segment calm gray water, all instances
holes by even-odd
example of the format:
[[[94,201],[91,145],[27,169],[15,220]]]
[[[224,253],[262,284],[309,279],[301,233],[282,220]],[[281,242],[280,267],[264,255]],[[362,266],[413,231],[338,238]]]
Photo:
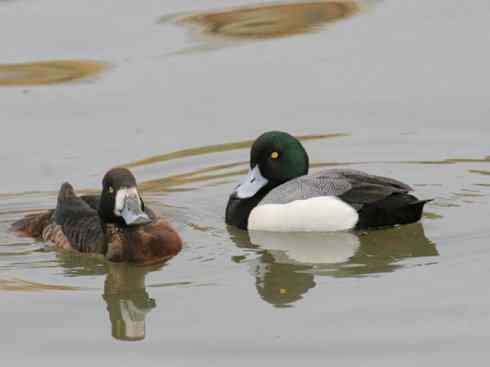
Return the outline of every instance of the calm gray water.
[[[490,29],[488,1],[463,2],[450,0],[345,2],[339,9],[320,1],[275,3],[244,10],[247,0],[99,1],[93,4],[55,0],[0,1],[2,64],[63,60],[86,60],[109,65],[106,71],[85,79],[52,85],[0,86],[1,156],[4,171],[0,185],[0,290],[2,302],[0,342],[3,360],[10,366],[119,363],[180,366],[283,365],[326,362],[341,366],[392,366],[481,364],[489,359],[490,297],[487,288],[490,271],[490,147],[490,113],[488,77]],[[338,164],[400,179],[414,186],[421,198],[433,198],[422,223],[369,233],[339,233],[288,236],[237,231],[223,225],[227,196],[246,168],[250,140],[269,129],[281,129],[302,137],[315,169]],[[162,267],[144,268],[113,264],[47,249],[44,244],[7,233],[10,223],[26,214],[54,206],[60,183],[67,180],[81,190],[97,190],[105,170],[122,163],[133,168],[149,205],[170,219],[185,240],[183,252]],[[0,78],[32,79],[39,66],[21,70],[0,65]]]

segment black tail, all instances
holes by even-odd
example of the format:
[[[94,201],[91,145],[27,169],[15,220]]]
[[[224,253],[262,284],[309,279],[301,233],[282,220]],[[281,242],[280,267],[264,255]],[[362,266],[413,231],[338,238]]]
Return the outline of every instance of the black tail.
[[[363,229],[390,226],[413,223],[419,221],[422,216],[424,205],[433,200],[420,200],[409,194],[394,194],[384,199],[370,204],[364,205],[359,211],[359,221],[357,225],[357,229]]]

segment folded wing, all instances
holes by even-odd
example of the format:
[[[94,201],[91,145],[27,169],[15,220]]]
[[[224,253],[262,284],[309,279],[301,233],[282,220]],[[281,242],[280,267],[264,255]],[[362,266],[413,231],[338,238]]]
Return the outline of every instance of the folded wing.
[[[59,192],[57,206],[54,215],[56,224],[61,227],[63,234],[70,243],[71,247],[81,252],[106,253],[106,244],[102,225],[97,211],[93,208],[84,200],[76,195],[72,186],[68,183],[64,183]]]
[[[358,210],[362,208],[365,204],[370,204],[384,199],[395,193],[407,193],[413,190],[411,187],[397,180],[389,178],[367,174],[361,171],[340,169],[329,169],[311,175],[300,177],[275,188],[261,201],[259,205],[266,204],[285,204],[297,200],[304,200],[321,196],[335,196],[340,198]]]

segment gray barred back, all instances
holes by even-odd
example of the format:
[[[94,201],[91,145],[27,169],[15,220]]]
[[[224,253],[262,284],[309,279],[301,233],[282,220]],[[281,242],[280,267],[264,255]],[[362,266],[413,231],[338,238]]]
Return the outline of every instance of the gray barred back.
[[[271,204],[285,204],[297,200],[304,200],[321,196],[335,196],[340,197],[358,210],[365,204],[381,200],[394,193],[406,193],[412,191],[411,187],[397,180],[389,178],[367,174],[361,171],[346,169],[330,169],[309,175],[300,177],[282,184],[271,191],[258,205]]]

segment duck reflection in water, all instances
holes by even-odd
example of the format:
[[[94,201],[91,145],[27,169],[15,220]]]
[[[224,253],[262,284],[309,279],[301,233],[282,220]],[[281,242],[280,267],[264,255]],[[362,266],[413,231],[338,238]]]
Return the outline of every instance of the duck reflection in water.
[[[308,291],[316,286],[315,277],[319,276],[342,277],[359,277],[395,271],[404,265],[399,261],[410,258],[439,256],[435,244],[426,238],[422,223],[417,223],[399,227],[362,233],[346,232],[324,233],[285,233],[242,231],[228,227],[232,239],[239,247],[255,249],[259,256],[252,259],[245,257],[235,257],[234,260],[239,263],[247,263],[255,280],[258,294],[265,301],[277,307],[289,307],[304,297]]]
[[[125,341],[139,341],[144,339],[146,335],[146,315],[156,307],[156,302],[147,292],[145,284],[146,275],[151,272],[161,270],[165,263],[148,266],[140,266],[132,264],[114,263],[72,254],[59,254],[57,258],[68,276],[81,276],[106,275],[104,286],[103,298],[106,303],[112,330],[112,335],[115,339]]]

